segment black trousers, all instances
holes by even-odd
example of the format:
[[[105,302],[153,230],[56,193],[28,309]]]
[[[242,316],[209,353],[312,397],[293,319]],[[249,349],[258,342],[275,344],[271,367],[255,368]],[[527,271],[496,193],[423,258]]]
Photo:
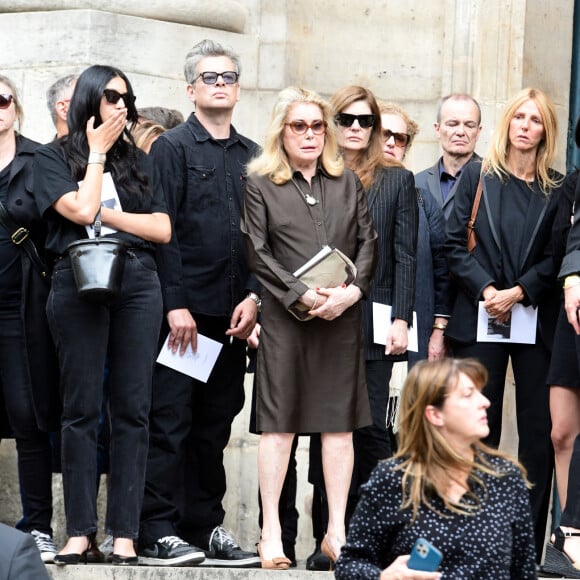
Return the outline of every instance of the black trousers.
[[[549,409],[549,389],[546,382],[550,359],[550,353],[542,344],[528,345],[493,343],[477,343],[473,345],[462,345],[455,342],[453,346],[455,355],[462,358],[471,357],[478,359],[486,367],[489,374],[488,382],[483,391],[491,403],[488,413],[490,434],[486,442],[495,448],[499,445],[502,429],[503,400],[508,362],[511,359],[515,382],[516,408],[516,419],[519,439],[518,448],[518,458],[527,470],[529,479],[534,485],[530,492],[530,499],[535,529],[536,554],[539,559],[542,553],[549,505],[554,458],[550,434],[551,424]]]
[[[229,326],[229,318],[203,316],[192,313],[197,324],[198,332],[224,344],[207,383],[203,383],[161,365],[156,365],[153,377],[153,394],[150,418],[150,439],[144,500],[141,517],[140,538],[142,543],[149,544],[164,536],[177,534],[195,545],[202,545],[213,528],[222,524],[225,513],[222,506],[222,500],[226,490],[226,476],[223,464],[223,452],[230,438],[232,422],[244,405],[245,341],[234,339],[231,344],[225,333]],[[161,334],[162,341],[167,337],[168,328],[165,322]]]
[[[23,509],[23,517],[17,527],[23,531],[28,532],[35,529],[52,535],[51,523],[52,513],[52,473],[51,446],[49,433],[41,431],[38,427],[34,408],[28,358],[26,348],[24,327],[19,311],[0,310],[0,388],[2,389],[8,418],[16,441],[20,490]]]
[[[88,535],[97,531],[97,514],[96,501],[98,432],[103,400],[103,376],[107,355],[110,363],[109,392],[109,406],[111,430],[107,509],[105,531],[117,538],[136,538],[138,533],[148,445],[148,418],[151,395],[151,374],[157,351],[157,343],[162,315],[162,297],[155,259],[151,253],[143,250],[130,250],[127,255],[120,294],[107,305],[91,303],[79,297],[69,259],[63,259],[55,266],[47,308],[48,319],[59,357],[63,410],[61,430],[62,444],[62,471],[68,536]]]
[[[367,481],[372,471],[379,461],[392,455],[391,437],[386,425],[386,415],[389,396],[389,386],[394,362],[386,360],[366,360],[366,376],[370,407],[373,424],[367,427],[355,430],[353,434],[354,454],[354,468],[353,479],[358,487]]]

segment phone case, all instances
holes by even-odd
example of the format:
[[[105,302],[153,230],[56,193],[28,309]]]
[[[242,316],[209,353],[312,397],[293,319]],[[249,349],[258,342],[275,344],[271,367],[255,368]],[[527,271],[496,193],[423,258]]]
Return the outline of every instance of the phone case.
[[[410,558],[407,563],[408,568],[420,571],[437,571],[442,559],[442,555],[440,551],[423,538],[419,538],[416,542],[411,552]]]

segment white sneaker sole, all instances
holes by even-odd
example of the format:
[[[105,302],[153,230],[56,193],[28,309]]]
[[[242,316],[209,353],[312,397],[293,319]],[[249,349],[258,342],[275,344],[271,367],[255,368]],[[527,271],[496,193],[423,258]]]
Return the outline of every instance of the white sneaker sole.
[[[192,553],[172,558],[159,558],[139,556],[139,564],[147,566],[191,566],[199,564],[205,560],[205,554],[202,552],[192,552]]]
[[[206,558],[201,565],[203,567],[216,567],[239,568],[261,568],[261,563],[260,558],[257,556],[236,560],[228,560],[222,559]]]
[[[40,552],[40,555],[42,562],[47,563],[53,563],[54,561],[54,557],[56,554],[56,552]]]

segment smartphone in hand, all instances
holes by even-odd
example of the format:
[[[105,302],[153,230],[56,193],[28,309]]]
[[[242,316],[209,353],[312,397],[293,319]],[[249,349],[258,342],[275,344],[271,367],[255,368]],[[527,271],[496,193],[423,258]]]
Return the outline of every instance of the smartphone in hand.
[[[410,558],[407,563],[407,567],[410,569],[422,571],[437,571],[442,560],[442,553],[423,538],[419,538],[416,542],[411,552]]]

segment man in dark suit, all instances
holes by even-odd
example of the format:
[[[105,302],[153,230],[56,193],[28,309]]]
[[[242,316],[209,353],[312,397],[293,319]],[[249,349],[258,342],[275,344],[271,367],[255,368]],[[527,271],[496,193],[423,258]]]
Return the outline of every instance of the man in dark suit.
[[[0,523],[0,580],[49,580],[49,576],[42,561],[37,547],[33,537],[13,528]]]
[[[481,111],[478,103],[471,95],[455,93],[444,97],[439,102],[437,112],[437,120],[434,126],[439,138],[443,153],[435,165],[420,172],[415,177],[416,186],[430,192],[442,208],[446,219],[451,214],[456,183],[464,167],[474,159],[480,160],[479,156],[474,152],[481,130]]]

